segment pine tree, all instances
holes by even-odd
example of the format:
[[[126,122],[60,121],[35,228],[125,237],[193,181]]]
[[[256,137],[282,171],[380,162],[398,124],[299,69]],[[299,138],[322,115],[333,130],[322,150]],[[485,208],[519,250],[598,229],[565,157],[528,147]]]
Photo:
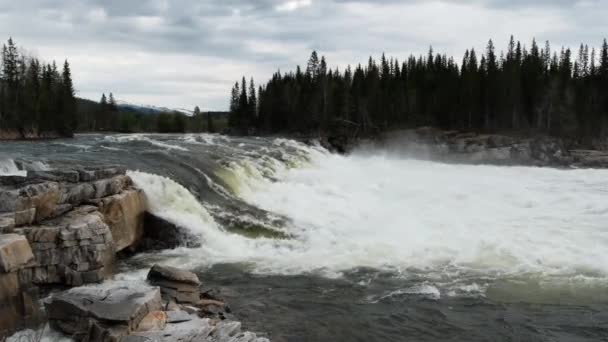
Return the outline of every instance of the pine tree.
[[[256,94],[256,90],[253,78],[252,79],[251,77],[249,86],[248,103],[248,115],[247,122],[250,127],[255,127],[255,123],[257,119],[257,110],[258,102]]]
[[[319,60],[318,55],[316,51],[313,51],[311,55],[307,65],[306,74],[309,79],[316,79],[319,73]]]
[[[70,66],[67,60],[64,63],[62,75],[62,93],[63,115],[65,121],[63,125],[63,134],[67,135],[71,135],[75,131],[77,127],[77,117],[75,96],[75,92],[72,79]]]
[[[116,101],[112,92],[111,91],[109,95],[108,106],[109,110],[113,112],[116,112],[118,109]]]
[[[600,57],[599,74],[604,78],[608,78],[608,43],[606,39],[605,38],[601,50]]]

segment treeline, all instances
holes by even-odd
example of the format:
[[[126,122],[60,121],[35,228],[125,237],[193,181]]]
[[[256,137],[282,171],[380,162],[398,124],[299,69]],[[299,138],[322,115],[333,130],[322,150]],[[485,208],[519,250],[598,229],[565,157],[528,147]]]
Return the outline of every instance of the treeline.
[[[505,52],[497,52],[491,39],[482,55],[473,49],[466,51],[460,64],[448,56],[434,53],[432,47],[426,56],[410,57],[404,62],[383,55],[379,63],[370,57],[368,63],[342,71],[329,69],[325,58],[312,53],[305,70],[298,66],[295,72],[284,73],[276,72],[267,84],[256,89],[252,80],[247,84],[244,78],[232,88],[230,124],[233,128],[242,132],[254,129],[264,132],[289,132],[326,133],[339,128],[347,128],[352,134],[376,132],[394,128],[432,125],[443,128],[482,131],[512,130],[542,132],[580,137],[590,140],[608,135],[608,45],[605,40],[599,51],[582,44],[575,54],[567,47],[554,52],[548,42],[541,49],[534,40],[528,48],[512,37]]]
[[[77,125],[77,110],[73,83],[69,64],[66,59],[61,72],[54,61],[48,64],[20,52],[12,38],[2,48],[0,83],[0,131],[15,132],[24,137],[39,137],[47,134],[67,136],[71,136]]]
[[[96,102],[79,99],[78,104],[79,122],[78,131],[85,132],[119,132],[124,133],[147,132],[172,133],[199,132],[216,132],[226,128],[227,124],[220,113],[202,112],[198,106],[194,108],[192,115],[189,116],[177,111],[161,111],[154,109],[148,109],[141,107],[127,105],[119,106],[112,92],[108,96],[102,94],[100,101]]]

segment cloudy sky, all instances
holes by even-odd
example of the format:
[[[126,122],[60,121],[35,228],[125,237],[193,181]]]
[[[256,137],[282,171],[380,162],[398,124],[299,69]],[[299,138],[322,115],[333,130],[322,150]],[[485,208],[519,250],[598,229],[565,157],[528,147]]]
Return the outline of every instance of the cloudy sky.
[[[582,42],[597,46],[608,33],[608,0],[286,0],[24,0],[16,1],[0,0],[0,30],[6,37],[11,36],[30,53],[45,60],[69,58],[79,96],[98,100],[102,92],[113,92],[119,100],[178,108],[191,108],[198,104],[202,109],[223,110],[228,107],[228,94],[233,83],[243,75],[252,76],[257,80],[266,80],[276,69],[291,70],[298,64],[304,64],[313,48],[327,56],[329,65],[343,67],[365,61],[369,55],[379,56],[383,51],[402,60],[410,54],[426,53],[430,44],[437,51],[456,56],[459,61],[465,49],[471,46],[481,50],[489,38],[493,38],[500,49],[505,46],[511,34],[529,43],[534,36],[540,41],[550,40],[554,48],[564,45],[576,46]]]

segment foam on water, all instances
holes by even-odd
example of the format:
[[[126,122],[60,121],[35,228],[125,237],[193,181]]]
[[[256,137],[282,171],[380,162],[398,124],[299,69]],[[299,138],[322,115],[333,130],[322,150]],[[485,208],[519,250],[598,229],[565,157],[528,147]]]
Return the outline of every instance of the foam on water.
[[[169,150],[189,151],[188,149],[182,146],[170,144],[153,139],[148,136],[141,134],[131,134],[127,135],[107,136],[103,139],[109,142],[120,143],[126,143],[130,142],[137,141],[145,142],[151,145]]]
[[[7,159],[0,159],[0,176],[16,175],[17,176],[26,176],[28,172],[24,170],[20,170],[17,166],[14,160],[10,158],[5,158]]]
[[[145,190],[152,202],[152,210],[175,223],[185,226],[204,236],[206,242],[200,250],[191,251],[189,259],[202,264],[220,262],[242,262],[252,264],[255,271],[263,273],[293,274],[317,272],[332,276],[359,267],[393,271],[399,274],[417,273],[440,283],[451,277],[470,279],[456,284],[444,284],[451,294],[483,292],[486,287],[474,288],[471,276],[494,279],[522,277],[571,279],[580,276],[603,281],[608,275],[608,200],[608,172],[601,170],[562,170],[538,168],[451,165],[382,155],[355,154],[347,157],[329,154],[316,147],[310,147],[288,140],[274,141],[279,153],[241,158],[228,163],[218,175],[233,193],[253,205],[291,220],[287,225],[291,240],[251,239],[226,232],[192,194],[170,179],[139,173],[131,173],[137,185]]]

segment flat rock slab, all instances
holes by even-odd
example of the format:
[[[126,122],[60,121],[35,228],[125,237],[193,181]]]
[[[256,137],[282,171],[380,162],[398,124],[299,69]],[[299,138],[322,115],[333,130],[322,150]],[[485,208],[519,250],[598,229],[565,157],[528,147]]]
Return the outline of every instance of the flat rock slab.
[[[167,311],[167,323],[179,323],[191,321],[193,318],[191,315],[184,311],[179,310],[181,311]]]
[[[115,326],[119,325],[126,327],[128,331],[134,330],[150,312],[162,310],[162,304],[159,288],[153,287],[139,287],[135,290],[120,286],[107,288],[99,287],[85,287],[75,288],[52,297],[46,306],[49,319],[52,323],[57,320],[55,325],[68,334],[86,333],[83,329],[87,328],[91,320]]]
[[[135,332],[131,335],[124,338],[121,342],[154,342],[158,341],[171,342],[203,342],[207,341],[220,342],[270,342],[265,338],[257,337],[256,334],[249,332],[241,332],[241,325],[239,322],[225,321],[218,322],[208,319],[204,319],[191,315],[192,319],[186,322],[174,324],[167,324],[166,328],[162,331],[144,332]]]
[[[4,235],[0,235],[0,272],[8,273],[19,269],[34,259],[33,253],[30,245],[26,237],[15,234],[6,234]]]

